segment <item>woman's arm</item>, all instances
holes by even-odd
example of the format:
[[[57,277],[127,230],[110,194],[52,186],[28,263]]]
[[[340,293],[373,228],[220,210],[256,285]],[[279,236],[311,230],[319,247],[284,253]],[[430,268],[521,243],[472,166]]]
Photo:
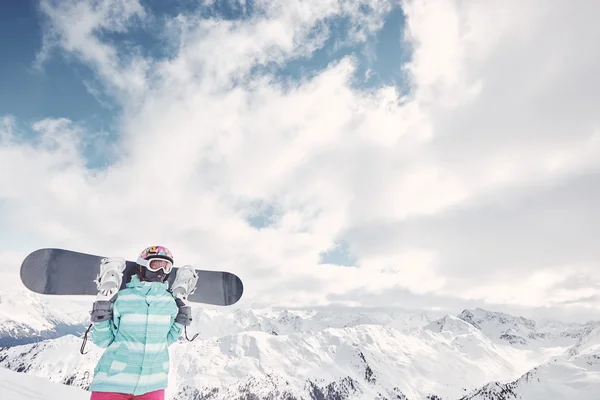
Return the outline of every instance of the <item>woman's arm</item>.
[[[168,344],[169,346],[177,340],[181,334],[185,326],[189,326],[192,321],[191,310],[190,306],[186,305],[180,298],[175,298],[175,301],[178,307],[178,311],[176,315],[172,319],[172,323],[171,328],[168,335]]]

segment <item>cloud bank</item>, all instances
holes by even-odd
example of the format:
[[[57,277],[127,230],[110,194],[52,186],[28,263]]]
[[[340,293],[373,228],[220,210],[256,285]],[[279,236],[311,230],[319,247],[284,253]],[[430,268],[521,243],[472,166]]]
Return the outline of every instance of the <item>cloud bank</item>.
[[[9,115],[0,126],[0,158],[6,167],[0,173],[0,216],[8,251],[24,255],[35,248],[54,246],[131,258],[152,242],[172,247],[179,263],[193,262],[199,268],[232,270],[247,284],[244,305],[313,306],[332,304],[417,307],[459,307],[468,304],[539,308],[594,317],[598,307],[600,212],[600,118],[596,110],[600,85],[598,74],[600,28],[593,19],[600,7],[592,2],[571,6],[557,2],[492,1],[480,3],[447,0],[415,1],[261,1],[236,3],[242,11],[238,19],[202,12],[216,6],[208,1],[201,8],[158,16],[137,1],[113,0],[107,2],[42,0],[46,32],[38,60],[41,66],[48,57],[65,56],[91,67],[104,91],[121,109],[118,137],[113,141],[61,116],[36,122],[35,138],[24,138]],[[281,75],[290,62],[309,58],[333,38],[338,46],[371,44],[393,8],[402,7],[406,23],[396,39],[410,49],[411,59],[397,67],[407,78],[405,93],[398,87],[361,85],[357,69],[360,53],[330,60],[322,70],[298,79]],[[165,45],[162,57],[116,40],[138,30],[151,30]],[[352,265],[322,264],[323,254],[342,246]],[[98,150],[105,160],[101,168],[89,168],[84,149]],[[343,37],[335,37],[332,25],[344,21]],[[12,262],[5,271],[14,273],[19,266]]]

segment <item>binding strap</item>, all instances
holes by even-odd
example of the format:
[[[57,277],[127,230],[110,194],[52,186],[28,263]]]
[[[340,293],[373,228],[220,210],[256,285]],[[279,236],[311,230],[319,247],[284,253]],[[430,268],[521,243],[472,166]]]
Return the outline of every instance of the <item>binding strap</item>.
[[[187,326],[184,326],[184,331],[186,339],[190,342],[194,340],[199,334],[200,333],[196,333],[191,340],[190,338],[189,340],[187,333]]]
[[[91,328],[93,324],[90,324],[87,329],[84,335],[84,337],[83,342],[81,346],[80,351],[81,354],[85,354],[89,353],[89,351],[85,353],[84,352],[85,345],[87,341],[87,337],[88,333]]]

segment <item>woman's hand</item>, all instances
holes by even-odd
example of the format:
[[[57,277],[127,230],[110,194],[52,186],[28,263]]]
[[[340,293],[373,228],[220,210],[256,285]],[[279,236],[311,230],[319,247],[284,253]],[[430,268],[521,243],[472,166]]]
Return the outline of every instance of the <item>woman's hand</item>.
[[[191,324],[192,320],[191,308],[190,306],[185,304],[180,298],[176,298],[176,303],[179,309],[179,311],[177,315],[176,314],[175,322],[181,323],[185,326],[189,326]]]

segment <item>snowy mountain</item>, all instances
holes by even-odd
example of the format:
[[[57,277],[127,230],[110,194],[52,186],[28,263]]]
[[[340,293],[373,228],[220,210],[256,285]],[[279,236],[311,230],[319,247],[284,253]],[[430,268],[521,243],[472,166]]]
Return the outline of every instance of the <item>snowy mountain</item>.
[[[399,330],[409,330],[418,328],[434,320],[438,313],[421,312],[368,310],[364,311],[348,310],[305,310],[225,309],[214,309],[196,308],[194,312],[194,325],[202,338],[214,338],[235,333],[250,331],[257,331],[270,333],[276,335],[285,335],[301,332],[318,331],[329,328],[341,328],[369,324],[389,326]]]
[[[572,358],[574,358],[580,355],[589,355],[600,354],[600,326],[596,325],[590,325],[586,331],[579,339],[576,344],[569,349],[568,355]]]
[[[596,322],[590,322],[586,324],[567,324],[556,321],[544,321],[541,323],[526,318],[513,316],[505,313],[488,311],[480,308],[472,310],[465,310],[457,317],[480,330],[491,339],[506,342],[516,346],[521,345],[525,346],[556,345],[564,346],[573,344],[573,341],[583,336],[593,328],[600,325]]]
[[[533,400],[562,399],[595,400],[599,398],[600,388],[600,354],[586,356],[578,357],[572,360],[560,360],[542,365],[533,369],[514,381],[503,384],[496,382],[489,384],[460,400],[498,400],[521,399]]]
[[[85,329],[81,312],[70,314],[66,313],[42,300],[37,295],[25,291],[16,293],[0,292],[0,347],[29,343],[43,339],[56,338],[68,334],[80,335]]]
[[[55,383],[51,382],[46,379],[11,371],[5,368],[0,368],[0,392],[2,395],[2,399],[17,400],[48,400],[51,393],[52,399],[71,400],[89,400],[89,393],[79,388]]]
[[[510,344],[515,348],[537,351],[540,357],[540,364],[517,378],[508,382],[500,380],[491,382],[463,397],[459,400],[498,400],[521,399],[533,400],[552,399],[571,399],[586,400],[597,399],[600,391],[600,328],[597,322],[591,322],[584,324],[565,324],[555,321],[545,321],[541,324],[532,320],[501,313],[477,309],[465,310],[456,318],[448,316],[431,324],[428,328],[437,331],[467,332],[471,327],[478,330],[497,343],[503,341]]]
[[[214,399],[231,399],[242,393],[257,395],[261,398],[310,398],[310,392],[325,392],[347,393],[354,398],[389,398],[421,399],[433,394],[447,398],[456,398],[464,394],[464,388],[472,389],[498,378],[506,380],[519,375],[536,365],[537,360],[528,358],[507,346],[501,348],[475,330],[469,334],[457,336],[435,333],[424,329],[417,334],[404,333],[381,325],[366,324],[343,328],[329,328],[319,331],[308,331],[283,335],[276,335],[258,331],[246,332],[193,342],[180,341],[172,347],[173,393],[176,399],[203,398],[211,392]],[[89,383],[94,365],[102,351],[91,344],[92,351],[84,355],[78,353],[81,341],[72,335],[56,339],[0,350],[0,366],[14,370],[85,388]]]
[[[171,368],[168,398],[174,400],[266,399],[275,400],[313,399],[492,400],[552,398],[558,400],[575,398],[584,400],[599,392],[600,328],[598,323],[566,324],[556,321],[535,321],[521,317],[479,309],[465,310],[455,315],[416,311],[364,310],[279,310],[206,307],[196,306],[194,310],[194,323],[188,330],[189,335],[200,333],[193,343],[183,338],[171,347]],[[88,300],[66,312],[33,295],[3,298],[2,321],[29,327],[30,331],[21,330],[21,335],[33,334],[36,342],[0,347],[0,367],[22,373],[19,379],[29,377],[84,389],[88,387],[94,367],[103,350],[87,341],[87,354],[80,354],[81,334],[87,327]],[[54,337],[40,341],[40,332],[53,332]],[[70,326],[74,332],[60,331],[60,326]]]
[[[209,307],[196,307],[192,310],[195,323],[191,330],[199,334],[199,338],[207,339],[229,334],[250,331],[259,331],[274,334],[287,334],[308,331],[316,331],[328,328],[339,328],[364,324],[388,325],[401,330],[414,329],[432,321],[437,317],[437,313],[379,310],[352,311],[344,310],[262,310]],[[41,339],[54,338],[68,334],[78,335],[83,334],[89,324],[89,311],[93,302],[93,297],[88,297],[75,303],[66,304],[52,297],[40,296],[29,292],[9,293],[0,293],[0,347],[33,342]]]

